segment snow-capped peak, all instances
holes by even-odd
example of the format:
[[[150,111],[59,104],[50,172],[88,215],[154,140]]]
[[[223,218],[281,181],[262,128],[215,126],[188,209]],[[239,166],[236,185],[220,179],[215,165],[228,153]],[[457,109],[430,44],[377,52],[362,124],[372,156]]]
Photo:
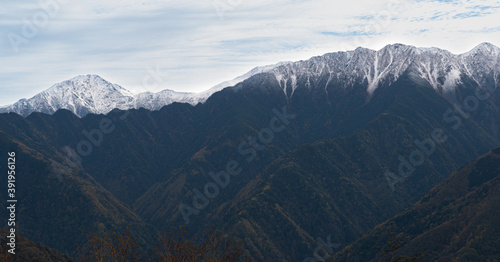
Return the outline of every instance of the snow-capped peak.
[[[360,47],[353,51],[329,53],[306,60],[294,62],[282,62],[272,65],[257,67],[247,73],[232,80],[226,81],[203,92],[197,93],[178,92],[170,90],[166,90],[155,93],[149,92],[134,94],[121,86],[109,83],[97,75],[81,75],[57,84],[29,99],[22,99],[12,105],[0,107],[0,112],[14,112],[26,116],[33,112],[41,112],[51,114],[60,109],[68,109],[80,117],[89,113],[104,114],[116,108],[120,109],[143,108],[157,110],[166,105],[176,102],[188,103],[194,105],[205,102],[211,95],[227,87],[235,85],[257,74],[268,73],[273,74],[286,97],[292,97],[297,89],[303,82],[307,88],[321,88],[328,92],[329,83],[333,83],[340,88],[348,88],[358,85],[365,86],[367,94],[371,95],[379,86],[393,83],[407,71],[411,70],[427,81],[434,89],[441,93],[451,92],[460,82],[463,76],[467,76],[480,86],[492,81],[497,84],[500,71],[500,48],[488,43],[482,43],[470,51],[457,55],[445,50],[433,47],[429,48],[418,48],[410,45],[396,44],[388,45],[377,51]],[[314,80],[325,75],[326,83],[320,84]]]
[[[329,76],[326,85],[323,87],[327,93],[327,85],[332,82],[340,83],[345,89],[360,83],[366,82],[366,91],[370,96],[382,84],[389,84],[395,82],[406,70],[414,70],[434,88],[440,92],[447,92],[453,90],[460,81],[462,75],[468,76],[476,81],[480,85],[484,84],[486,76],[490,73],[498,74],[500,70],[499,58],[500,48],[488,43],[483,43],[466,53],[458,55],[453,54],[449,51],[433,47],[429,48],[418,48],[410,45],[396,44],[388,45],[377,51],[359,47],[353,51],[330,53],[307,60],[290,63],[277,67],[270,71],[274,74],[284,93],[289,97],[293,95],[297,86],[298,79],[304,79],[308,83],[310,78],[318,75],[325,74]]]
[[[112,84],[103,79],[97,75],[81,75],[54,85],[48,89],[40,93],[29,99],[23,99],[12,105],[0,108],[0,112],[15,112],[20,114],[26,116],[33,112],[41,112],[51,114],[60,109],[66,109],[71,111],[80,116],[90,113],[106,113],[115,108],[128,109],[128,105],[133,99],[130,92],[118,85]]]
[[[182,92],[178,92],[167,89],[156,93],[150,92],[139,93],[135,94],[120,86],[109,82],[97,75],[80,75],[54,85],[29,99],[22,99],[11,105],[0,107],[0,113],[14,112],[26,117],[33,112],[39,112],[51,114],[60,109],[66,109],[81,117],[89,113],[100,114],[105,114],[116,108],[124,110],[135,108],[143,108],[151,110],[158,110],[165,106],[175,102],[186,103],[194,105],[205,102],[211,95],[227,87],[232,86],[256,74],[271,70],[275,65],[257,67],[247,73],[232,80],[224,82],[213,87],[206,91],[198,93]]]
[[[471,55],[477,53],[485,53],[494,56],[498,56],[498,55],[500,52],[500,48],[490,43],[489,43],[486,42],[482,43],[477,46],[470,51],[464,54],[468,54]]]

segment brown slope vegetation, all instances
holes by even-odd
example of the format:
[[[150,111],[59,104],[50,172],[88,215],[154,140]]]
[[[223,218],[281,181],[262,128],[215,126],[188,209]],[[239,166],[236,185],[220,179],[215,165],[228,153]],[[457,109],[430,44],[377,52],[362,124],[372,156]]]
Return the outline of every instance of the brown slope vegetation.
[[[211,167],[215,171],[229,160],[235,158],[241,163],[243,169],[239,177],[231,177],[230,185],[225,188],[197,215],[192,215],[188,229],[195,231],[204,225],[214,225],[241,238],[257,259],[267,261],[295,261],[312,255],[318,244],[317,237],[325,239],[330,235],[332,240],[343,245],[349,244],[378,224],[395,215],[417,201],[434,186],[461,165],[491,149],[496,141],[472,120],[464,120],[463,129],[456,131],[443,123],[442,115],[435,112],[445,112],[451,105],[439,96],[429,87],[418,84],[408,78],[402,79],[382,93],[374,96],[363,112],[374,115],[363,116],[368,123],[356,118],[343,120],[346,125],[362,125],[361,129],[346,136],[301,146],[297,149],[280,157],[271,150],[259,153],[266,161],[278,157],[276,161],[267,165],[257,160],[249,164],[238,156],[235,143],[221,143],[201,152],[182,168],[177,170],[170,178],[155,185],[135,203],[136,211],[158,226],[165,220],[165,226],[183,224],[183,219],[179,212],[180,203],[192,205],[194,187],[203,191],[203,186],[214,181],[207,174]],[[427,138],[435,128],[444,128],[449,140],[438,146],[435,153],[410,177],[403,183],[397,184],[395,193],[391,191],[384,176],[386,170],[398,170],[398,155],[409,155],[416,147],[413,140]],[[302,114],[307,114],[307,107],[300,107]],[[276,136],[286,135],[285,131]]]
[[[379,226],[340,252],[334,257],[333,261],[387,261],[386,257],[381,250],[387,248],[387,242],[399,243],[400,247],[394,252],[393,257],[409,257],[421,254],[418,261],[500,261],[500,147],[463,167],[433,189],[421,200],[410,208]]]
[[[71,258],[45,246],[36,244],[30,240],[22,236],[16,235],[16,245],[15,254],[8,253],[7,238],[6,236],[11,233],[7,230],[0,227],[0,261],[7,262],[24,262],[28,261],[33,262],[73,262],[77,261]]]
[[[488,108],[486,102],[469,118],[463,120],[460,130],[450,130],[448,125],[449,143],[438,152],[393,195],[388,188],[383,174],[386,169],[397,170],[397,154],[407,155],[415,148],[414,139],[426,139],[434,128],[444,128],[442,113],[454,107],[425,83],[421,84],[406,75],[390,86],[379,87],[372,97],[367,97],[365,86],[361,82],[350,88],[330,83],[328,75],[323,75],[310,83],[307,77],[299,81],[293,97],[285,96],[274,75],[260,75],[214,95],[205,104],[196,106],[173,104],[153,113],[143,109],[124,112],[118,110],[106,115],[92,115],[79,119],[67,111],[59,111],[53,115],[33,114],[26,119],[8,114],[0,114],[0,129],[48,159],[64,161],[64,154],[60,149],[67,145],[75,148],[85,137],[81,131],[95,129],[103,119],[111,119],[116,125],[116,131],[106,136],[90,155],[83,158],[81,179],[100,185],[120,201],[133,207],[142,218],[160,228],[168,229],[184,223],[178,211],[179,203],[191,203],[193,187],[201,189],[213,179],[207,174],[223,169],[228,161],[234,159],[245,165],[242,174],[231,178],[231,183],[189,224],[189,231],[200,233],[209,225],[215,225],[229,233],[238,220],[238,210],[226,208],[241,203],[242,210],[247,207],[263,212],[247,212],[253,228],[261,228],[257,235],[241,235],[246,238],[268,236],[256,248],[264,256],[275,254],[281,259],[295,258],[312,252],[317,244],[313,238],[327,236],[324,231],[338,232],[339,223],[325,228],[341,212],[346,213],[343,224],[351,226],[343,231],[342,244],[347,244],[372,227],[394,215],[417,200],[450,172],[466,162],[491,149],[496,142],[488,127],[496,118],[487,117],[495,114],[496,107]],[[274,108],[281,110],[285,107],[297,117],[250,163],[246,163],[245,157],[238,153],[238,144],[268,127]],[[342,136],[349,138],[326,143],[328,148],[340,149],[320,152],[324,147],[303,147],[295,159],[286,158],[284,162],[267,169],[270,163],[301,145]],[[285,226],[268,226],[273,211],[283,217],[295,228],[313,224],[306,238],[292,236]],[[38,201],[41,212],[46,224],[51,223],[48,214],[59,210],[60,206],[39,200],[39,192],[26,190],[35,205]],[[266,195],[257,197],[272,199],[266,202],[239,202],[254,198],[244,192],[260,192],[269,186]],[[67,221],[81,232],[86,226],[79,227],[80,218],[70,213],[60,221]],[[289,251],[290,243],[305,242],[295,253]],[[42,182],[43,189],[66,191]],[[102,199],[96,191],[88,191],[88,195],[94,194],[93,203]],[[289,204],[289,195],[301,200],[300,204]],[[85,206],[82,202],[67,200],[65,208],[74,202],[77,207]],[[311,218],[311,214],[322,213],[320,222]],[[42,172],[45,166],[35,164],[32,170]],[[34,236],[46,228],[38,229],[31,223]],[[333,211],[324,216],[322,210],[330,206]],[[334,195],[321,202],[316,197]],[[65,239],[70,239],[72,232],[65,231]],[[310,172],[316,167],[320,167],[317,175]],[[300,188],[301,181],[313,181]],[[130,113],[126,120],[119,119],[125,113]],[[469,86],[462,88],[470,93],[474,90]],[[121,214],[112,208],[108,213]],[[102,213],[109,209],[104,204]],[[345,205],[340,210],[334,205]],[[67,213],[57,211],[61,217]],[[272,176],[280,171],[280,177]],[[353,137],[353,132],[362,129]],[[309,211],[300,213],[301,208]]]
[[[18,201],[16,205],[16,231],[38,244],[42,244],[72,256],[76,255],[77,245],[82,246],[86,244],[87,234],[99,232],[106,229],[120,231],[129,224],[135,234],[139,235],[142,244],[148,241],[151,228],[125,205],[119,201],[79,167],[61,168],[62,164],[19,142],[0,131],[0,151],[5,153],[5,161],[0,162],[0,169],[3,173],[7,174],[7,152],[16,152],[16,192],[15,199]],[[2,208],[0,215],[1,221],[7,221],[8,216],[7,209]],[[1,176],[2,190],[7,191],[7,176]],[[6,194],[0,194],[0,201],[6,203]]]

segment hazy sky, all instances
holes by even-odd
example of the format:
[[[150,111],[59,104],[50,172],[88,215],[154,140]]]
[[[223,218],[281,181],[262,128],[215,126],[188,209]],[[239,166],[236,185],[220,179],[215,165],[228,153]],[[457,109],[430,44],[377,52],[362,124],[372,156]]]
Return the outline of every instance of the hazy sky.
[[[0,0],[0,105],[12,103],[23,97],[30,97],[58,82],[83,74],[97,74],[132,91],[158,91],[166,88],[181,91],[201,91],[245,73],[256,66],[304,59],[329,52],[351,50],[361,46],[377,50],[388,44],[401,43],[425,47],[433,46],[447,49],[454,53],[464,53],[483,41],[500,46],[500,1],[485,0],[473,1],[460,0],[411,1],[397,0],[391,1],[355,0],[343,1],[321,0],[251,0],[91,0],[83,1],[67,0]],[[145,77],[152,74],[157,77],[149,79],[148,88],[143,85]],[[153,84],[151,79],[157,79],[159,84]]]

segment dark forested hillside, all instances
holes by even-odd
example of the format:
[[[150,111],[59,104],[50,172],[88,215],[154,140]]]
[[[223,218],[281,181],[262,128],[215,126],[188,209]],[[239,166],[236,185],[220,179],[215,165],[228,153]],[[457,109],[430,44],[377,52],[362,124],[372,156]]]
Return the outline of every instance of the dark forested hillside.
[[[88,115],[80,119],[67,110],[61,110],[52,115],[34,113],[25,118],[15,114],[0,114],[0,152],[16,151],[19,157],[19,201],[23,205],[19,213],[19,232],[32,240],[68,254],[75,255],[77,243],[85,245],[85,233],[124,229],[128,224],[146,247],[159,231],[185,226],[194,236],[213,225],[243,241],[248,251],[260,261],[296,261],[312,256],[318,244],[318,238],[334,241],[337,250],[351,243],[378,224],[396,215],[416,202],[451,172],[499,144],[499,95],[493,94],[487,99],[479,100],[475,108],[462,103],[480,87],[465,76],[453,95],[440,93],[413,71],[409,70],[395,81],[381,85],[372,95],[366,92],[366,79],[347,86],[325,75],[297,77],[295,90],[284,89],[274,75],[265,72],[215,94],[204,103],[196,106],[174,103],[154,112],[143,109],[125,111],[115,110],[106,115]],[[6,170],[5,163],[0,163],[1,170]]]
[[[86,244],[88,234],[92,234],[105,230],[123,230],[128,224],[134,234],[138,235],[142,244],[155,238],[155,230],[147,224],[127,206],[122,203],[93,179],[88,173],[76,166],[65,166],[55,161],[61,157],[56,154],[49,155],[29,147],[4,133],[0,131],[0,150],[4,153],[7,160],[7,152],[15,152],[16,170],[15,194],[16,206],[16,234],[25,236],[36,243],[44,245],[75,257],[77,248]],[[3,208],[0,213],[1,220],[7,221],[9,217],[9,210]],[[7,193],[7,176],[2,176],[1,181]],[[6,160],[0,166],[3,173],[7,174]],[[2,194],[1,199],[5,203],[8,195]]]
[[[379,226],[334,256],[333,261],[387,261],[388,254],[394,258],[403,257],[419,257],[418,261],[498,261],[500,257],[500,225],[497,220],[500,214],[500,147],[472,162],[455,172],[434,188],[424,197],[410,208]],[[390,249],[389,242],[399,247],[393,252],[382,252],[382,250]]]
[[[7,245],[8,241],[7,237],[10,233],[9,231],[2,228],[0,228],[0,261],[7,262],[21,262],[32,261],[55,262],[72,262],[77,261],[70,257],[62,254],[56,251],[45,246],[36,244],[30,240],[22,236],[17,236],[15,256],[8,252],[9,246]]]

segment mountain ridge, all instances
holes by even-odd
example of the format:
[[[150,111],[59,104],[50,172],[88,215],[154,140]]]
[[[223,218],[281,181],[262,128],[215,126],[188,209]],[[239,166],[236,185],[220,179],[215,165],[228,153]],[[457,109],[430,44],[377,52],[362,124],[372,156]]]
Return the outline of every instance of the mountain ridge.
[[[145,91],[147,92],[134,93],[116,84],[112,84],[96,74],[79,75],[56,84],[28,99],[23,98],[10,105],[0,106],[0,113],[16,113],[25,117],[34,112],[52,114],[61,109],[69,110],[79,117],[82,117],[90,113],[97,114],[106,114],[110,112],[114,109],[126,110],[143,108],[154,111],[160,109],[164,106],[177,102],[190,104],[194,106],[199,103],[203,103],[213,94],[229,86],[232,86],[245,80],[254,75],[268,71],[278,65],[286,64],[288,62],[281,62],[276,64],[256,67],[245,74],[231,80],[225,81],[207,90],[198,93],[190,92],[182,92],[166,89],[157,92]]]
[[[328,77],[325,86],[325,92],[328,93],[327,87],[329,83],[336,82],[347,88],[351,88],[358,83],[365,85],[367,95],[371,96],[380,85],[394,83],[406,70],[413,70],[429,83],[438,93],[445,94],[453,93],[454,89],[464,76],[471,78],[479,87],[489,81],[494,81],[496,86],[497,77],[500,73],[500,48],[488,43],[481,43],[470,51],[456,55],[446,50],[433,47],[425,48],[401,44],[388,45],[377,51],[365,48],[359,47],[352,51],[330,53],[294,62],[282,62],[271,65],[256,67],[247,73],[232,80],[223,82],[203,92],[198,93],[178,92],[168,89],[157,92],[146,92],[135,94],[120,86],[108,82],[97,75],[81,75],[54,85],[29,99],[22,99],[11,105],[0,107],[0,113],[14,112],[25,117],[34,112],[52,114],[59,109],[68,109],[81,118],[89,113],[100,114],[105,114],[116,108],[124,110],[144,108],[150,110],[158,110],[167,105],[176,102],[190,104],[194,106],[199,103],[203,103],[213,94],[225,88],[236,86],[243,81],[259,74],[268,73],[275,77],[287,98],[291,98],[294,94],[299,82],[303,80],[310,89],[311,81],[323,75]]]
[[[458,106],[439,94],[413,67],[394,82],[383,80],[370,98],[367,92],[368,82],[361,73],[352,87],[345,85],[350,79],[325,74],[315,77],[305,74],[297,76],[295,92],[286,94],[272,72],[257,74],[231,88],[227,88],[210,96],[205,103],[193,106],[183,103],[174,103],[157,110],[113,110],[108,115],[92,114],[79,118],[69,110],[60,110],[54,114],[34,113],[25,118],[17,114],[0,114],[0,137],[5,151],[16,141],[34,150],[32,154],[19,150],[21,173],[27,174],[24,180],[26,210],[23,217],[26,237],[68,254],[74,254],[72,239],[84,243],[87,229],[121,229],[126,221],[135,220],[138,234],[146,241],[149,225],[158,230],[167,230],[188,223],[179,210],[181,206],[195,207],[197,215],[189,216],[188,232],[195,236],[211,225],[240,239],[260,261],[296,261],[312,255],[318,244],[315,237],[325,238],[332,234],[332,241],[345,246],[417,201],[454,170],[488,151],[499,142],[500,96],[493,94],[460,119],[460,129],[455,129],[440,113],[449,112]],[[414,141],[427,138],[436,128],[444,130],[448,138],[408,179],[397,184],[393,192],[383,175],[386,170],[398,170],[398,155],[407,156],[417,148]],[[480,88],[496,89],[500,78],[478,87],[475,81],[464,74],[455,91],[457,102]],[[239,176],[232,176],[226,188],[210,174],[226,169],[229,160],[238,161],[243,170]],[[81,158],[80,165],[65,172],[50,171],[51,162],[70,165],[74,157],[68,154],[67,147]],[[48,219],[35,220],[39,207],[47,208],[44,213],[70,223],[55,223]],[[198,196],[202,191],[212,199],[202,209],[194,203]],[[277,109],[282,115],[294,114],[293,120],[275,122]],[[100,125],[105,122],[114,124],[112,135],[105,132]],[[107,196],[108,208],[98,208],[101,196]],[[208,186],[220,186],[216,197],[210,194]],[[357,55],[375,58],[372,51],[365,50]],[[283,69],[298,67],[297,63],[279,65]],[[490,61],[477,67],[489,69],[495,63]],[[44,156],[47,161],[35,161],[37,155]],[[81,229],[76,239],[74,228]],[[320,73],[322,64],[314,63]],[[402,53],[413,51],[408,47]],[[311,68],[305,66],[302,74]],[[479,49],[478,55],[487,54]],[[83,227],[81,221],[88,221]]]
[[[379,250],[389,242],[396,243],[399,247],[392,251],[394,257],[419,257],[418,261],[497,261],[500,255],[498,251],[500,244],[497,237],[500,229],[494,218],[499,214],[499,199],[500,193],[499,172],[500,146],[490,152],[472,161],[453,173],[443,181],[437,185],[419,201],[403,212],[379,225],[353,243],[342,250],[328,261],[384,261],[385,254]]]

